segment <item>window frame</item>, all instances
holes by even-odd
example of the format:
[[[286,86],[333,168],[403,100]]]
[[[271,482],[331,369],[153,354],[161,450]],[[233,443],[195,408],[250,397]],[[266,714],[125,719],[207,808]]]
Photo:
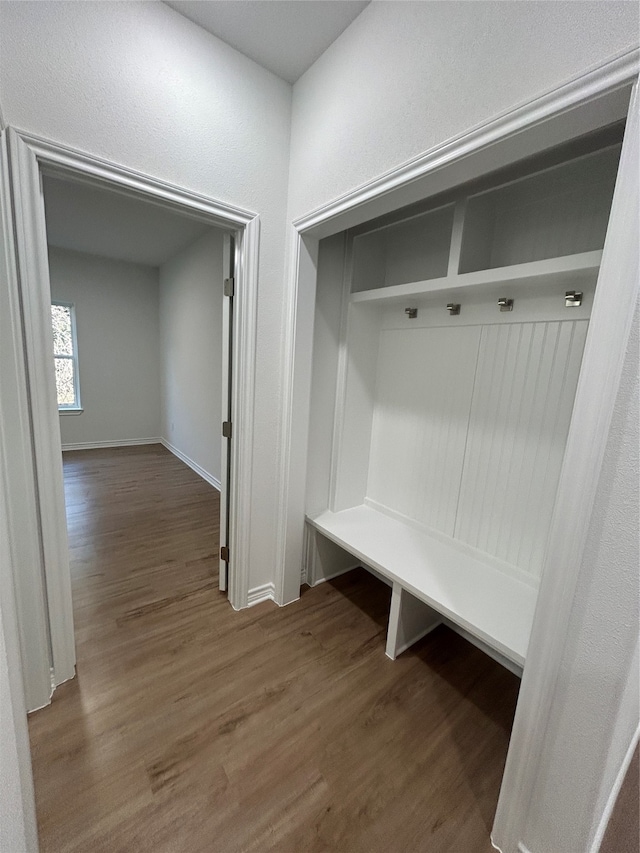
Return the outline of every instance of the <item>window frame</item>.
[[[81,403],[79,375],[79,365],[77,335],[76,315],[75,304],[70,302],[51,299],[51,306],[57,306],[68,308],[69,312],[71,327],[72,351],[72,355],[59,355],[53,352],[54,364],[55,366],[55,359],[61,358],[71,360],[73,364],[74,389],[75,401],[74,405],[60,405],[58,402],[58,391],[56,382],[56,401],[59,414],[77,414],[82,413],[83,409]]]

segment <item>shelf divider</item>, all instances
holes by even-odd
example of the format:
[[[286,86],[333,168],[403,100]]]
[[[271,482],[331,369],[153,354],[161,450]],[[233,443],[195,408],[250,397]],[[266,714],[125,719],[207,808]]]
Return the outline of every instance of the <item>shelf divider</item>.
[[[447,278],[457,276],[459,271],[463,238],[463,234],[467,205],[467,196],[456,202],[454,213],[448,267]]]

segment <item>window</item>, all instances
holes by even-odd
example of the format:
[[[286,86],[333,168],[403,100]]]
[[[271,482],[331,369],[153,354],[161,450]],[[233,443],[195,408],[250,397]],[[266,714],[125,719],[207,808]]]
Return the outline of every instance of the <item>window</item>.
[[[79,380],[74,305],[67,303],[52,303],[51,310],[54,350],[54,359],[58,408],[62,411],[69,410],[76,411],[80,410]]]

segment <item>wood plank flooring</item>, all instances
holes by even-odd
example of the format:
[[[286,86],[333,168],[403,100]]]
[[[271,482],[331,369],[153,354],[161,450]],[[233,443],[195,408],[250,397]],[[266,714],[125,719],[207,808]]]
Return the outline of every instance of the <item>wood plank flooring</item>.
[[[41,850],[62,853],[224,853],[272,851],[308,853],[490,853],[489,837],[519,684],[518,679],[446,628],[440,628],[393,663],[383,655],[390,591],[361,569],[304,593],[299,601],[282,609],[268,602],[236,614],[217,590],[218,493],[161,446],[65,453],[65,470],[78,656],[77,678],[57,690],[52,705],[29,717]]]

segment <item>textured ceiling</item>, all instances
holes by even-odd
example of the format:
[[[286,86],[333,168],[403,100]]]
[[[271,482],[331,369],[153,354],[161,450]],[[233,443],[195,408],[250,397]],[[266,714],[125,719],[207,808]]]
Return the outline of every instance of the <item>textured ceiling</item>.
[[[159,267],[177,252],[199,237],[210,227],[199,221],[175,214],[153,204],[141,201],[107,190],[44,176],[43,181],[48,243],[53,246],[115,259]]]
[[[164,0],[168,5],[259,64],[293,84],[339,36],[368,4],[370,0]]]

